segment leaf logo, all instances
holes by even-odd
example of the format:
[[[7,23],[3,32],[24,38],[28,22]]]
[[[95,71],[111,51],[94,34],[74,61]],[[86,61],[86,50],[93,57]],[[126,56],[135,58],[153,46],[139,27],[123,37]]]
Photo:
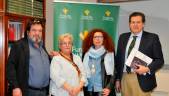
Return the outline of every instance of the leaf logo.
[[[79,35],[81,40],[84,40],[87,36],[88,35],[88,31],[86,29],[84,32],[80,32],[80,34]]]
[[[105,13],[105,14],[108,18],[111,14],[111,13],[108,9]]]
[[[87,16],[91,13],[90,12],[87,8],[84,12],[84,15]]]
[[[66,8],[63,9],[63,14],[66,15],[68,14],[69,10]]]

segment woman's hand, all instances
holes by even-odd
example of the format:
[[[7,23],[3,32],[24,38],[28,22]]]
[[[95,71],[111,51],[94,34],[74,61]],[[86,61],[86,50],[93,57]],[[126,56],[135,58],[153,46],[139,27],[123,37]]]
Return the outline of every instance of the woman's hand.
[[[107,88],[104,88],[103,90],[103,94],[102,92],[103,96],[108,96],[109,95],[111,90]]]
[[[73,87],[69,85],[69,84],[65,82],[63,85],[63,88],[68,92],[70,96],[74,96],[73,93]]]
[[[80,93],[81,89],[80,87],[74,87],[72,91],[73,91],[72,94],[73,92],[73,96],[76,96]]]
[[[84,82],[82,80],[79,85],[79,86],[73,88],[73,96],[77,96],[80,92],[80,90],[81,92],[84,85]]]

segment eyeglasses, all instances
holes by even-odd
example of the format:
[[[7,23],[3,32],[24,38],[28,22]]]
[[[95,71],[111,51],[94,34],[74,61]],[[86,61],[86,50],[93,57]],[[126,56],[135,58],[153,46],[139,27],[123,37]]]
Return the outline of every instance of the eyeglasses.
[[[97,39],[103,39],[103,36],[95,36],[92,38]]]
[[[34,19],[32,22],[32,23],[37,24],[41,24],[43,22],[39,19]]]
[[[35,20],[32,22],[36,23],[40,23],[41,21],[37,19],[33,19]]]
[[[71,42],[67,43],[65,42],[61,42],[60,45],[67,46],[73,45]]]
[[[34,24],[44,24],[45,23],[45,19],[34,18],[31,22]]]

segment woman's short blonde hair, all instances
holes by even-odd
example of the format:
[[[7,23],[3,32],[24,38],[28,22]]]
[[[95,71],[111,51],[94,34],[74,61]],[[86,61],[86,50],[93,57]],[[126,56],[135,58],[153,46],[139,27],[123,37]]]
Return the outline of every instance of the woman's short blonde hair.
[[[62,34],[59,36],[59,40],[58,40],[60,45],[60,43],[61,43],[64,38],[69,38],[72,44],[73,42],[73,36],[69,33],[64,33],[66,34]]]

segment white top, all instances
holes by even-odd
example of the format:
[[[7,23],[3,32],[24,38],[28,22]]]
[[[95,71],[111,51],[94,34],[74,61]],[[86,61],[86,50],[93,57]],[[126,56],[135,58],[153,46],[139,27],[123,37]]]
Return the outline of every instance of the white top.
[[[79,79],[78,73],[77,71],[70,62],[63,57],[61,56],[54,56],[51,62],[50,71],[50,88],[49,93],[56,96],[69,96],[69,94],[66,90],[65,91],[62,87],[64,83],[65,82],[66,82],[72,86],[73,87],[75,87],[79,85],[79,81],[80,81],[82,81],[86,82],[86,78],[85,74],[84,69],[81,58],[79,56],[75,55],[73,55],[73,59],[75,63],[79,68],[81,72],[81,76],[80,80]],[[77,95],[80,96],[84,96],[83,91],[82,91]]]

